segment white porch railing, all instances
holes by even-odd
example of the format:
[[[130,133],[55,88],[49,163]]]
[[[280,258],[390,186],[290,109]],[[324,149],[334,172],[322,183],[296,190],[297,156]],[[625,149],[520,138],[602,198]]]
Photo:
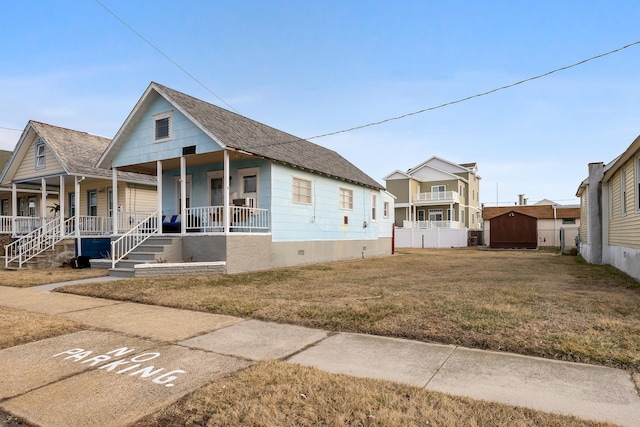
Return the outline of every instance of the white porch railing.
[[[118,229],[116,234],[121,234],[127,232],[139,224],[143,222],[150,216],[156,213],[153,211],[136,211],[132,212],[117,212],[117,225]],[[109,232],[112,228],[111,217],[107,218],[110,221],[109,226]]]
[[[12,233],[12,217],[10,216],[0,216],[0,234],[8,234]]]
[[[66,237],[73,228],[72,219],[67,219],[61,228],[59,219],[55,218],[50,220],[43,226],[5,246],[5,269],[13,262],[17,261],[20,269],[24,263],[53,246]]]
[[[230,231],[248,232],[259,231],[268,231],[270,227],[270,217],[268,209],[255,208],[251,207],[232,206],[229,208],[230,214]],[[224,206],[209,206],[205,207],[188,208],[186,228],[187,232],[220,232],[224,230]]]
[[[145,218],[116,240],[111,242],[112,268],[115,268],[116,263],[121,260],[150,237],[159,233],[159,227],[157,221],[157,212],[154,212]]]
[[[410,229],[426,229],[439,228],[454,229],[461,228],[459,222],[453,221],[413,221],[403,220],[403,228]]]
[[[452,191],[447,191],[445,192],[439,192],[417,193],[414,196],[414,202],[439,202],[446,203],[450,202],[454,203],[458,203],[460,199],[458,192]]]

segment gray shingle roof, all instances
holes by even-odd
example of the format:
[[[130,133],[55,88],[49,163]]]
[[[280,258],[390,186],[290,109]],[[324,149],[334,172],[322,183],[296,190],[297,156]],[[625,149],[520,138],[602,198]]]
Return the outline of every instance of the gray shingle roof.
[[[30,122],[38,133],[48,145],[69,175],[84,175],[108,179],[112,179],[112,171],[95,167],[97,161],[108,146],[111,139],[79,131],[51,125],[31,120]],[[127,172],[118,172],[118,177],[123,180],[152,184],[156,184],[156,177]]]
[[[240,150],[256,155],[349,181],[380,189],[385,188],[336,152],[227,110],[156,83],[150,84],[163,96],[171,102],[180,107],[228,148]]]

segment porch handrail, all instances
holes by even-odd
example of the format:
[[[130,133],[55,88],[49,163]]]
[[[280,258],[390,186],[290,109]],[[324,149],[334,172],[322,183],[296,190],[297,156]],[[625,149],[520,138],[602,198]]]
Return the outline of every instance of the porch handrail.
[[[54,218],[46,223],[41,227],[5,246],[5,268],[8,268],[9,263],[17,260],[19,268],[26,262],[48,249],[53,247],[59,242],[68,236],[67,231],[73,229],[73,218],[67,219],[62,226],[58,218]]]
[[[117,240],[111,241],[111,246],[112,268],[121,260],[150,237],[159,233],[159,226],[157,219],[157,211],[144,218],[137,224],[127,232],[118,238]]]

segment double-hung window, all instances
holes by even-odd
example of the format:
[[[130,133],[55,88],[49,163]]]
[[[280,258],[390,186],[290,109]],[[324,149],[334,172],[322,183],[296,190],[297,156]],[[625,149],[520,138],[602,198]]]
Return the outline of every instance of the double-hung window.
[[[371,194],[371,221],[376,221],[377,219],[377,208],[378,210],[377,201],[377,195],[375,194]]]
[[[46,166],[45,146],[44,142],[38,142],[35,146],[35,170],[44,169]]]
[[[312,204],[312,181],[300,178],[293,177],[292,184],[292,198],[294,203],[307,204]]]
[[[353,210],[353,190],[344,188],[340,188],[339,191],[339,195],[340,199],[339,201],[340,205],[340,209],[351,210]]]

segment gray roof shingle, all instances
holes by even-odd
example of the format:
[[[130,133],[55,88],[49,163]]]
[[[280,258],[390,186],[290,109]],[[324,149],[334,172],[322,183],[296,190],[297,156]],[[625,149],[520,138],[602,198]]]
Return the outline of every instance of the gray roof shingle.
[[[180,107],[228,148],[240,150],[256,155],[313,171],[378,189],[385,188],[336,152],[240,115],[159,84],[155,82],[151,84],[163,96]]]
[[[36,131],[47,144],[61,163],[69,175],[84,175],[108,179],[112,179],[112,171],[95,167],[97,161],[112,141],[108,138],[79,131],[51,125],[31,120],[30,122]],[[152,184],[156,184],[155,177],[133,173],[118,171],[118,177],[123,180]]]

